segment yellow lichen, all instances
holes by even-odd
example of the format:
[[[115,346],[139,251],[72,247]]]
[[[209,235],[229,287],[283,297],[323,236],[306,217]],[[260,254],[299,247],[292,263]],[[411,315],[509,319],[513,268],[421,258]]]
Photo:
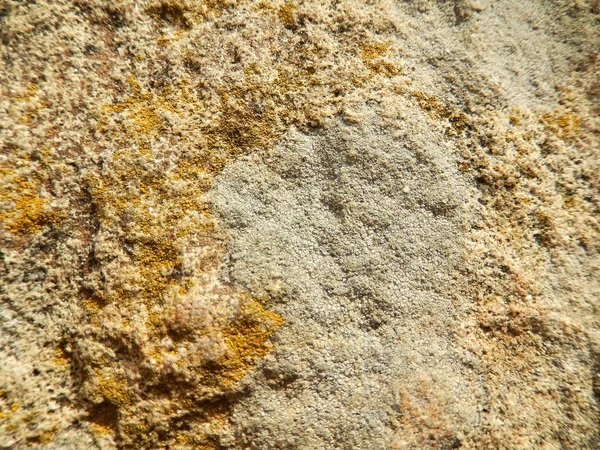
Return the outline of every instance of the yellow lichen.
[[[577,114],[570,110],[563,110],[557,109],[540,115],[538,118],[540,122],[544,127],[544,131],[557,137],[564,140],[574,138],[580,130],[580,120]]]
[[[46,445],[50,444],[53,440],[56,433],[59,429],[59,425],[53,425],[50,429],[39,432],[32,436],[27,438],[28,445]]]
[[[388,51],[389,47],[389,43],[383,42],[374,42],[369,44],[364,44],[360,46],[361,53],[363,60],[371,60],[384,55]]]
[[[100,367],[93,370],[95,371],[94,380],[97,384],[94,394],[100,396],[112,404],[118,407],[123,407],[128,405],[134,400],[127,380],[122,376],[109,371],[103,371]]]
[[[69,360],[67,356],[62,348],[59,347],[54,350],[54,355],[51,359],[51,361],[55,364],[59,366],[65,366],[69,364]]]
[[[36,83],[30,83],[29,85],[23,94],[20,94],[16,96],[16,100],[19,102],[29,102],[31,99],[37,92],[38,87]]]
[[[389,43],[385,42],[372,42],[374,43],[362,44],[360,47],[361,56],[364,64],[371,69],[372,73],[377,73],[389,76],[400,75],[402,71],[395,62],[385,59],[384,56],[388,53],[389,47]]]
[[[133,90],[132,94],[121,102],[114,104],[108,104],[102,105],[101,109],[104,114],[108,116],[120,113],[126,113],[122,117],[121,132],[123,136],[135,140],[142,154],[147,154],[149,147],[149,141],[155,139],[165,126],[159,114],[162,111],[166,111],[175,112],[173,105],[168,102],[165,98],[142,90],[138,82],[133,77],[129,77],[129,81]],[[106,117],[98,123],[98,129],[102,131],[106,126]],[[115,137],[120,136],[116,133]]]
[[[242,304],[240,318],[223,330],[223,337],[228,350],[227,358],[219,363],[225,369],[220,373],[221,381],[224,386],[230,386],[239,381],[255,363],[256,359],[264,357],[271,348],[267,338],[284,323],[283,317],[266,309],[262,304],[255,299],[251,299]]]
[[[0,221],[9,232],[31,234],[39,232],[44,225],[59,225],[68,217],[64,212],[51,210],[48,205],[48,201],[39,196],[42,181],[39,175],[34,172],[28,179],[19,174],[15,170],[7,168],[0,168],[0,213]]]
[[[113,431],[110,427],[101,425],[96,423],[91,422],[90,427],[94,435],[101,435],[99,436],[111,434]]]

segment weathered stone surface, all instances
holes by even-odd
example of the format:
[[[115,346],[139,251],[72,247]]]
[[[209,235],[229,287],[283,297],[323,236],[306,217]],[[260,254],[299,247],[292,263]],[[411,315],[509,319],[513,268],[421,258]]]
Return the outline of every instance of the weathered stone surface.
[[[0,8],[0,448],[232,448],[364,449],[453,448],[598,448],[600,436],[599,212],[600,85],[598,80],[599,8],[596,1],[358,1],[128,0],[112,3],[97,0],[24,2],[7,0]]]

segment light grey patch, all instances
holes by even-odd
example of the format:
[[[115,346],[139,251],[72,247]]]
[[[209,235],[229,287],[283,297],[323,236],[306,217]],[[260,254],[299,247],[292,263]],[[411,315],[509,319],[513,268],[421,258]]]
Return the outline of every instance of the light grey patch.
[[[235,408],[232,419],[244,442],[262,448],[366,448],[386,448],[394,438],[402,408],[398,392],[424,378],[450,393],[451,400],[440,408],[456,433],[467,432],[476,424],[480,389],[473,374],[459,362],[461,354],[452,337],[455,321],[469,305],[458,293],[457,286],[464,282],[457,274],[469,212],[465,206],[471,193],[438,135],[423,136],[412,142],[400,142],[386,135],[375,126],[349,127],[337,122],[321,132],[310,135],[292,130],[267,156],[254,155],[228,166],[214,183],[213,207],[230,239],[228,247],[229,258],[223,276],[231,282],[256,294],[272,294],[271,286],[284,286],[273,298],[274,308],[287,322],[275,335],[275,349],[248,383],[253,385],[253,393]]]

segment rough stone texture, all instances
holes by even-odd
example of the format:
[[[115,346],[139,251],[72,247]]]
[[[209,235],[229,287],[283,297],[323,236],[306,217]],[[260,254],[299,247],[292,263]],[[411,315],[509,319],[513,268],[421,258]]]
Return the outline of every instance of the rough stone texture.
[[[440,430],[440,442],[454,439],[449,434],[472,430],[477,425],[483,388],[476,372],[459,361],[472,357],[454,345],[452,325],[469,305],[451,292],[459,289],[456,275],[466,228],[469,191],[440,141],[433,133],[420,135],[409,146],[377,132],[377,128],[346,126],[337,123],[311,136],[292,132],[266,159],[255,155],[232,164],[219,176],[214,191],[214,209],[219,212],[222,224],[234,234],[229,244],[230,259],[228,279],[251,290],[279,281],[283,303],[275,310],[285,312],[286,326],[278,333],[276,349],[264,362],[264,376],[257,379],[261,390],[234,409],[233,419],[244,428],[245,441],[263,448],[294,446],[305,448],[359,448],[369,442],[373,448],[387,448],[394,440],[394,429],[398,428],[404,390],[419,386],[443,390],[446,398],[436,405],[447,429]],[[282,444],[272,444],[273,436],[280,436]]]
[[[600,177],[600,7],[597,1],[429,1],[128,0],[6,1],[0,7],[0,430],[0,448],[288,448],[292,449],[597,448],[600,444],[600,237],[598,181]]]

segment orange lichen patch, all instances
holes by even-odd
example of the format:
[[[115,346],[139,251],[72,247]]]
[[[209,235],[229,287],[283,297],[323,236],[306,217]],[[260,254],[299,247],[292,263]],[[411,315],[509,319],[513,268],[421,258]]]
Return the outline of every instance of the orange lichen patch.
[[[54,355],[52,356],[51,361],[55,364],[59,366],[66,366],[69,364],[69,360],[63,349],[59,347],[57,347],[54,351]]]
[[[238,318],[220,318],[219,326],[208,329],[198,328],[195,323],[182,324],[175,330],[169,328],[174,316],[173,307],[193,286],[196,273],[185,268],[184,250],[203,236],[216,235],[204,194],[211,188],[213,178],[220,173],[228,162],[249,151],[270,145],[277,129],[273,111],[253,111],[251,104],[256,93],[235,88],[219,92],[222,114],[210,123],[199,127],[207,145],[182,154],[172,155],[169,171],[157,171],[149,161],[149,152],[158,136],[169,136],[169,129],[163,117],[170,112],[184,119],[191,104],[195,110],[207,109],[202,100],[193,95],[183,81],[154,93],[143,91],[135,80],[129,80],[133,93],[123,101],[102,107],[99,131],[108,132],[108,118],[123,121],[111,134],[124,143],[138,143],[137,147],[118,151],[106,162],[106,170],[95,176],[90,172],[85,178],[103,230],[120,234],[119,244],[128,256],[119,258],[120,267],[105,288],[89,295],[83,304],[88,313],[90,330],[110,353],[127,349],[125,358],[90,362],[101,367],[91,373],[86,382],[85,397],[101,396],[103,407],[90,406],[90,422],[101,431],[114,430],[131,442],[146,442],[155,431],[156,425],[147,424],[144,417],[136,417],[136,409],[148,401],[162,401],[178,410],[194,410],[204,405],[201,401],[191,402],[188,396],[214,398],[223,390],[239,381],[270,348],[268,338],[281,323],[281,318],[258,304],[245,299]],[[200,338],[208,338],[222,346],[227,355],[219,361],[205,360],[202,354],[211,351],[197,343]],[[213,249],[215,240],[203,250],[207,255],[195,270],[210,271],[222,249]],[[120,335],[119,348],[107,342],[108,323],[118,327]],[[144,369],[143,382],[131,381],[120,374]],[[196,380],[191,387],[168,381],[168,375]],[[206,443],[198,433],[183,433],[198,448]],[[123,319],[138,313],[144,318],[125,325]],[[219,418],[216,414],[199,421],[213,424]],[[195,128],[193,120],[188,118],[187,127]],[[142,387],[150,392],[141,396]]]
[[[411,96],[416,100],[418,104],[423,110],[428,112],[434,117],[439,119],[443,118],[443,114],[446,110],[446,105],[435,96],[433,95],[428,95],[422,92],[418,91],[412,91]]]
[[[13,422],[10,422],[5,425],[4,426],[7,433],[14,433],[19,429],[19,425],[17,423]]]
[[[143,342],[137,337],[141,352],[129,354],[125,361],[101,358],[92,363],[95,367],[88,375],[88,387],[86,397],[102,399],[101,403],[90,407],[88,420],[96,433],[117,432],[128,435],[133,441],[148,440],[153,428],[140,417],[136,417],[136,408],[143,400],[139,396],[139,389],[136,381],[128,381],[122,374],[121,363],[134,364],[138,367],[146,364],[144,383],[151,388],[144,395],[145,399],[152,401],[161,401],[164,406],[175,410],[200,408],[204,413],[196,419],[213,427],[224,421],[229,411],[228,407],[212,411],[211,400],[220,397],[220,392],[234,385],[250,371],[258,359],[265,356],[271,348],[269,338],[283,323],[283,317],[266,309],[259,300],[244,294],[239,294],[241,305],[238,313],[225,322],[218,322],[218,326],[205,329],[197,328],[197,322],[191,322],[188,328],[184,322],[181,330],[185,330],[170,347],[158,343],[165,338],[164,325],[170,314],[169,308],[157,313],[155,319],[164,326],[148,327],[149,339]],[[210,337],[221,341],[225,354],[217,360],[203,357],[203,347],[198,347],[197,343],[200,338]],[[192,440],[199,445],[207,442],[201,434],[185,432],[178,437]],[[189,383],[178,384],[171,381],[166,381],[162,378],[170,372],[189,379]],[[205,397],[209,403],[190,401],[190,395]],[[156,370],[148,368],[149,362]],[[186,320],[194,319],[190,314]],[[127,304],[120,308],[127,310]],[[123,335],[128,331],[121,329]]]
[[[112,433],[113,429],[107,426],[104,426],[94,422],[90,422],[90,427],[93,433],[97,436],[108,435]]]
[[[108,104],[102,105],[101,110],[106,116],[120,115],[122,121],[120,125],[121,133],[127,138],[135,140],[143,154],[148,152],[149,141],[154,140],[165,127],[165,125],[159,114],[162,111],[176,112],[174,106],[163,97],[142,90],[138,82],[132,77],[128,80],[133,90],[132,94],[121,102],[114,104]],[[101,131],[105,130],[107,121],[104,119],[99,121],[98,128]]]
[[[392,62],[380,59],[369,61],[368,65],[374,73],[382,74],[387,76],[391,76],[400,75],[403,73],[402,69]]]
[[[82,304],[88,311],[96,313],[102,309],[107,303],[106,299],[99,294],[95,293],[89,297],[82,301]]]
[[[389,48],[389,43],[383,42],[375,42],[368,44],[364,44],[360,46],[361,55],[364,60],[371,60],[382,56],[386,54]]]
[[[580,120],[577,114],[570,110],[561,110],[557,109],[552,111],[542,114],[537,118],[544,127],[544,131],[557,137],[564,140],[576,137],[580,130]]]
[[[527,115],[520,109],[516,107],[513,107],[509,109],[509,121],[511,126],[515,127],[523,124],[527,117]]]
[[[257,359],[265,356],[271,348],[267,338],[284,323],[283,317],[267,309],[255,299],[251,299],[242,305],[240,317],[223,331],[223,336],[228,352],[226,359],[219,363],[223,369],[220,375],[222,384],[226,386],[231,386],[239,381],[255,363]]]
[[[385,42],[374,42],[360,45],[360,51],[363,62],[366,66],[370,68],[373,74],[382,74],[388,76],[401,75],[402,71],[394,61],[384,58],[384,56],[389,52],[389,43]]]
[[[283,317],[265,308],[259,299],[243,294],[228,293],[224,290],[222,294],[240,302],[239,312],[229,317],[210,317],[220,305],[209,306],[205,313],[199,311],[195,313],[189,304],[178,313],[178,318],[171,321],[169,336],[176,341],[177,350],[157,346],[151,351],[152,356],[159,365],[168,360],[177,365],[179,370],[195,373],[199,378],[198,387],[208,386],[219,389],[232,387],[250,371],[258,359],[264,357],[272,347],[268,339],[284,322]],[[200,347],[197,342],[204,342]]]
[[[187,160],[168,173],[149,173],[143,168],[144,160],[132,152],[121,152],[116,159],[111,171],[102,177],[87,176],[86,180],[103,222],[108,225],[122,218],[127,219],[123,226],[127,231],[157,236],[164,235],[165,230],[173,229],[181,231],[184,217],[191,221],[197,226],[196,230],[202,230],[211,226],[210,214],[201,197],[211,186],[209,177],[203,174],[205,167],[194,165]]]
[[[199,173],[205,173],[206,189],[210,188],[210,179],[220,172],[227,161],[253,149],[262,148],[271,143],[274,137],[282,131],[273,106],[275,98],[279,94],[271,85],[264,86],[263,79],[218,89],[220,107],[219,118],[206,125],[198,127],[206,139],[206,147],[200,149],[191,157],[184,157],[174,170],[179,179],[192,177],[197,179]],[[99,120],[98,131],[108,132],[108,117],[124,119],[119,126],[119,132],[110,131],[113,136],[138,143],[141,155],[146,155],[149,147],[159,134],[168,132],[166,122],[161,118],[166,113],[174,113],[183,118],[191,106],[198,111],[206,110],[209,106],[200,99],[192,95],[185,80],[181,80],[176,84],[163,89],[158,93],[143,91],[135,80],[130,78],[133,93],[122,102],[103,105],[101,111],[104,116]],[[116,153],[115,157],[128,156],[128,151]],[[194,127],[193,118],[188,126]],[[130,177],[134,169],[130,167],[129,172]]]
[[[88,177],[89,189],[101,220],[108,229],[119,226],[124,234],[122,243],[129,256],[128,260],[123,260],[118,282],[110,292],[96,292],[84,304],[94,316],[111,301],[116,300],[124,306],[132,301],[144,303],[148,306],[161,303],[169,292],[189,288],[190,277],[181,273],[182,260],[182,246],[189,235],[201,232],[211,232],[212,220],[202,198],[205,189],[201,183],[193,183],[189,176],[183,180],[178,179],[176,171],[166,174],[149,174],[143,170],[142,164],[123,164],[119,162],[113,166],[113,171],[100,179]],[[131,155],[121,155],[122,161],[131,161]],[[178,183],[182,189],[172,189]],[[157,325],[161,320],[153,321]]]
[[[95,375],[93,378],[96,383],[96,388],[93,394],[101,397],[110,403],[118,407],[123,407],[132,403],[134,399],[133,392],[132,394],[128,381],[121,375],[117,374],[113,371],[108,371],[98,368],[94,369]]]
[[[268,106],[268,97],[274,94],[255,90],[251,87],[238,87],[232,90],[221,92],[221,117],[214,128],[210,130],[207,139],[210,146],[222,150],[226,162],[254,149],[264,148],[270,144],[278,133],[278,122],[273,108]],[[253,102],[267,106],[259,111],[253,111],[251,106]]]
[[[157,303],[163,300],[163,296],[170,288],[182,285],[182,280],[177,279],[172,276],[177,267],[182,264],[182,259],[181,252],[175,247],[171,241],[162,238],[147,242],[141,241],[136,243],[136,247],[134,251],[135,260],[138,265],[140,274],[144,282],[143,290],[137,295],[149,304]]]
[[[2,208],[0,212],[0,221],[9,232],[31,234],[39,232],[46,225],[59,225],[65,220],[67,215],[61,211],[54,211],[49,208],[47,200],[40,197],[41,181],[40,177],[34,174],[29,178],[16,174],[14,170],[0,167],[0,204]]]

